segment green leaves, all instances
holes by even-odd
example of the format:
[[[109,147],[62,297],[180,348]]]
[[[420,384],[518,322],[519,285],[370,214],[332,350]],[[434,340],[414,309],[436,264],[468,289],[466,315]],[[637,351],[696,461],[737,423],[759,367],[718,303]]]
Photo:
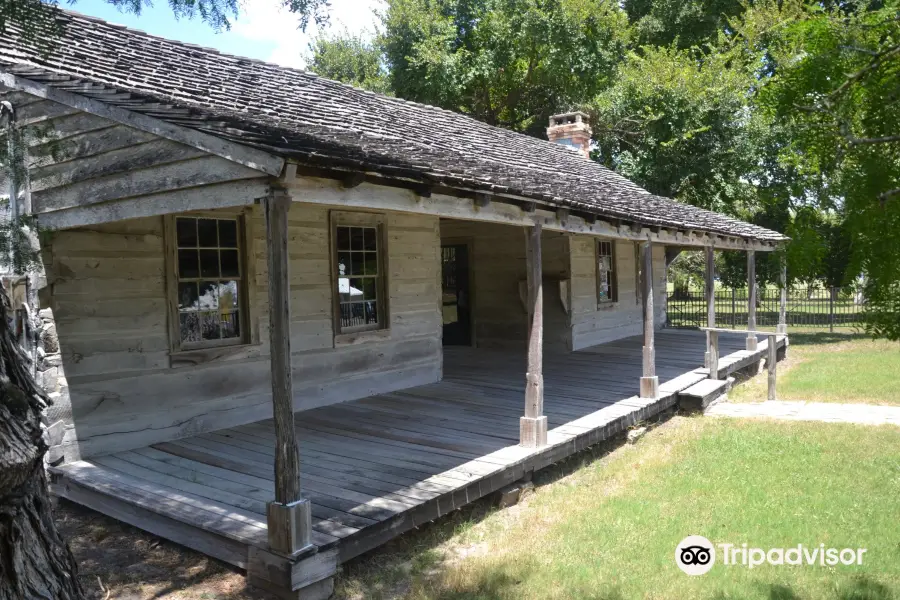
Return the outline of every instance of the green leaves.
[[[467,113],[485,122],[532,134],[542,136],[550,115],[579,105],[607,85],[611,74],[624,53],[628,30],[625,14],[610,0],[391,0],[382,20],[384,31],[380,39],[390,73],[391,88],[399,96]]]
[[[770,118],[785,123],[789,133],[781,159],[809,177],[825,182],[818,198],[820,207],[837,209],[845,218],[847,230],[842,256],[830,255],[826,261],[833,271],[835,261],[849,260],[850,270],[866,274],[867,307],[873,334],[900,340],[900,319],[897,315],[897,294],[900,283],[900,150],[900,13],[897,2],[872,3],[864,2],[826,6],[803,5],[795,0],[782,10],[772,4],[747,12],[741,30],[752,32],[753,39],[765,39],[768,60],[772,67],[757,95],[758,108]]]
[[[309,63],[310,69],[319,75],[378,93],[390,94],[386,71],[380,49],[360,35],[353,36],[346,32],[317,38],[310,46],[312,57]]]

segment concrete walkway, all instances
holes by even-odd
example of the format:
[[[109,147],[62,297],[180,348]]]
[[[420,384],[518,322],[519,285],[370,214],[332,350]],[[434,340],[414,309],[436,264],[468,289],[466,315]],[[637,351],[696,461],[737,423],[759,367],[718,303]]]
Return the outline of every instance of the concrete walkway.
[[[900,426],[900,406],[882,406],[878,405],[823,403],[795,401],[767,401],[760,403],[738,403],[722,402],[712,405],[705,411],[705,415],[731,417],[756,418],[768,418],[790,420],[834,422],[873,425],[890,424]]]

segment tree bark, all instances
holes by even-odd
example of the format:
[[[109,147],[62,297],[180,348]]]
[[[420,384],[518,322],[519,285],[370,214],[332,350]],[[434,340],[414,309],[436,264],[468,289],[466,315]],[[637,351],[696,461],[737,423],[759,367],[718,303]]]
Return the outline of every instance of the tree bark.
[[[70,549],[57,530],[53,518],[43,459],[47,446],[42,437],[40,422],[41,412],[50,402],[33,380],[11,330],[8,321],[9,301],[4,290],[0,292],[0,600],[83,600],[84,594],[77,577],[77,567]]]

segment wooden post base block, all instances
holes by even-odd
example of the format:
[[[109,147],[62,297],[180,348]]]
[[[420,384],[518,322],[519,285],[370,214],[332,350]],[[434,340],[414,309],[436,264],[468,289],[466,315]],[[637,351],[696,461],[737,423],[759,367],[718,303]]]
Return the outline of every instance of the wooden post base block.
[[[641,377],[640,382],[640,398],[659,398],[659,380],[657,376],[653,376],[651,377]]]
[[[753,352],[758,351],[758,341],[756,336],[751,334],[746,339],[746,350]]]
[[[317,600],[327,598],[331,595],[333,588],[333,577],[338,567],[338,549],[334,548],[304,556],[291,558],[276,554],[264,549],[251,546],[248,550],[247,575],[249,584],[268,591],[281,598],[293,600]]]
[[[314,583],[301,589],[293,590],[279,587],[264,579],[248,574],[247,583],[251,586],[264,590],[283,600],[326,600],[332,596],[334,587],[334,580],[330,577]]]
[[[308,499],[303,499],[289,504],[274,502],[267,503],[267,518],[269,545],[272,551],[289,556],[294,556],[315,550],[314,546],[310,543],[311,521],[311,508]]]
[[[539,448],[547,445],[547,416],[541,416],[536,418],[524,417],[520,417],[520,445],[529,448]]]

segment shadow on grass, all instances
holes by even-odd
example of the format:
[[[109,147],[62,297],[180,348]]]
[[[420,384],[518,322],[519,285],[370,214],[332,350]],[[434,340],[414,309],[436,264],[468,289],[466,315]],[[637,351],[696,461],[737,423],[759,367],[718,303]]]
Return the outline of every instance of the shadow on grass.
[[[336,579],[335,598],[360,597],[375,599],[404,597],[402,591],[416,575],[427,574],[429,579],[441,576],[445,558],[438,549],[452,538],[480,523],[497,511],[497,493],[495,492],[384,544],[341,565],[340,574]],[[540,565],[505,564],[500,568],[477,573],[470,581],[453,583],[448,589],[429,589],[426,598],[444,600],[519,598],[526,587],[529,574],[540,570]],[[623,431],[593,446],[534,473],[531,478],[536,487],[549,485],[603,458],[627,443],[627,431]],[[575,598],[589,600],[624,600],[624,596],[617,589],[599,590],[592,588],[579,591]],[[668,409],[639,425],[654,427],[667,421],[676,414],[674,409]]]

